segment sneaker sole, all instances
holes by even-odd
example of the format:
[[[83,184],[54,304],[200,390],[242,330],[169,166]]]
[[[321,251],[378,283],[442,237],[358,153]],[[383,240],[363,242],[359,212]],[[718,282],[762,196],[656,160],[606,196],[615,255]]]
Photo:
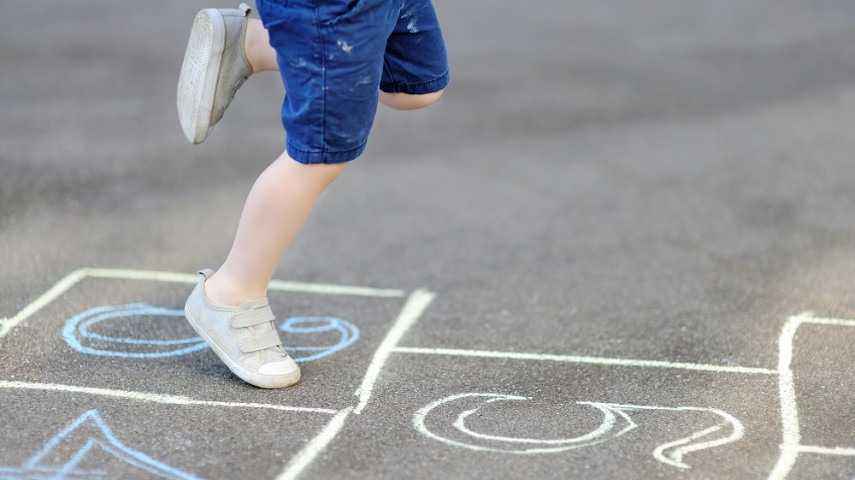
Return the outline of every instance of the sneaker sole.
[[[283,388],[296,384],[301,379],[301,372],[299,368],[293,373],[282,375],[265,375],[252,372],[241,366],[230,357],[208,333],[189,308],[185,308],[185,316],[193,329],[205,340],[208,345],[226,366],[237,376],[246,382],[255,386],[268,389],[277,388]]]
[[[179,119],[183,131],[188,141],[194,144],[201,143],[207,136],[210,126],[210,121],[218,76],[222,61],[225,42],[225,23],[218,9],[206,9],[199,12],[194,19],[190,37],[182,65],[177,92],[177,103]]]

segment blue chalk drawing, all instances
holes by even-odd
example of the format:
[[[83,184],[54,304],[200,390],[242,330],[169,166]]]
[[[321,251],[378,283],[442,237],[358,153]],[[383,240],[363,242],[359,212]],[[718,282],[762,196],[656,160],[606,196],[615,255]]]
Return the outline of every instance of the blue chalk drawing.
[[[63,329],[63,336],[66,342],[74,349],[82,353],[99,356],[130,358],[161,358],[182,355],[204,349],[206,345],[200,337],[196,336],[188,338],[169,340],[158,340],[107,336],[94,333],[90,329],[99,323],[116,319],[144,316],[183,317],[183,310],[178,310],[154,307],[144,303],[135,303],[126,305],[96,307],[75,316],[68,320]],[[98,342],[123,344],[127,346],[133,346],[139,349],[162,349],[158,351],[150,351],[134,352],[111,350],[83,345],[83,340],[90,344]]]
[[[197,336],[182,338],[161,340],[99,334],[95,330],[99,324],[142,317],[168,317],[184,320],[184,311],[153,306],[143,303],[133,303],[124,305],[100,306],[85,311],[69,319],[65,324],[62,331],[63,337],[67,344],[76,351],[90,355],[123,358],[163,358],[183,355],[205,349],[207,346],[202,338]],[[321,316],[323,317],[296,317],[287,319],[280,327],[281,331],[287,334],[286,339],[297,337],[308,337],[317,342],[317,337],[329,332],[338,336],[338,341],[330,345],[289,345],[285,346],[297,362],[306,362],[316,360],[332,354],[350,346],[359,338],[359,329],[352,323],[339,318]],[[308,352],[304,356],[294,355],[298,352]]]
[[[20,467],[0,467],[0,479],[52,479],[83,478],[102,479],[117,478],[121,472],[113,472],[80,468],[85,458],[97,448],[132,467],[143,470],[157,477],[172,480],[199,480],[197,478],[176,468],[156,460],[141,452],[127,447],[118,440],[101,416],[98,411],[93,409],[86,412],[52,438]],[[122,465],[120,470],[125,471],[128,466]]]
[[[303,334],[321,333],[331,331],[340,333],[340,341],[332,346],[285,346],[289,352],[318,352],[312,355],[294,357],[295,361],[300,362],[313,361],[349,347],[359,338],[359,329],[350,322],[334,317],[295,317],[286,320],[280,328],[284,333]],[[307,323],[309,326],[299,326]]]

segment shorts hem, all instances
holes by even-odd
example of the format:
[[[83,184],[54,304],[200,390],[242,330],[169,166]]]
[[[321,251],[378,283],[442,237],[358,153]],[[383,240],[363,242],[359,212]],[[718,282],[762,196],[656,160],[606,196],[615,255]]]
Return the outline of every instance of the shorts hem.
[[[364,152],[367,142],[354,149],[343,151],[309,151],[300,148],[288,142],[286,145],[286,151],[291,158],[299,163],[308,164],[332,164],[349,162],[357,158]]]
[[[449,72],[447,71],[439,77],[424,82],[403,84],[389,83],[381,83],[380,90],[387,93],[402,93],[416,95],[434,93],[447,87],[449,83]]]

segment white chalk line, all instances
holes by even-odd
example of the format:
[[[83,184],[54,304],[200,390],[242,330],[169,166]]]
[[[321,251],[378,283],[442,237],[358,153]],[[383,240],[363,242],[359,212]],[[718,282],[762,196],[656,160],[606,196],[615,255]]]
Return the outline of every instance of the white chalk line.
[[[812,317],[810,313],[804,313],[797,316],[791,317],[799,320],[800,324],[811,324],[833,326],[838,326],[855,327],[855,320],[849,320],[830,318]]]
[[[283,472],[275,480],[292,480],[298,477],[315,459],[337,435],[343,427],[347,418],[351,413],[360,414],[363,408],[367,405],[370,398],[375,384],[391,352],[403,336],[421,316],[431,302],[435,299],[435,294],[426,290],[420,289],[412,292],[399,314],[395,322],[378,348],[367,370],[363,381],[356,394],[359,398],[358,406],[346,408],[338,412],[325,428],[290,461]]]
[[[71,288],[87,276],[86,269],[79,269],[72,272],[57,283],[47,291],[25,307],[14,316],[8,319],[4,319],[0,325],[0,340],[4,337],[13,329],[22,322],[52,302]]]
[[[799,453],[808,453],[839,456],[855,456],[855,448],[831,447],[808,446],[803,445],[799,446]]]
[[[193,284],[199,280],[198,275],[172,272],[126,269],[90,268],[86,267],[75,270],[55,284],[47,291],[25,307],[14,316],[10,318],[0,318],[0,340],[17,326],[65,293],[74,286],[87,278],[97,278],[150,281]],[[287,292],[350,296],[389,298],[399,298],[405,296],[402,290],[316,283],[307,283],[272,280],[269,285],[269,290]]]
[[[600,365],[634,367],[676,369],[724,373],[778,375],[777,371],[772,369],[688,363],[644,360],[581,356],[543,354],[508,352],[439,348],[396,347],[392,351],[396,353],[409,354],[455,356],[498,359],[531,360]]]
[[[164,404],[188,406],[207,406],[229,408],[242,408],[265,409],[290,412],[305,413],[336,414],[339,410],[270,404],[212,401],[198,400],[183,396],[168,395],[112,389],[85,387],[57,384],[14,381],[0,381],[0,388],[45,391],[52,391],[92,395]]]
[[[363,381],[356,394],[359,398],[358,406],[341,409],[322,431],[293,458],[276,480],[292,480],[298,477],[316,458],[338,434],[343,427],[347,418],[351,413],[360,414],[363,408],[367,405],[370,398],[375,384],[391,352],[403,336],[421,316],[425,310],[435,297],[435,294],[423,289],[412,291],[395,322],[378,348],[367,370]]]
[[[304,293],[310,293],[328,295],[355,296],[364,297],[393,298],[401,298],[405,295],[404,291],[396,289],[382,289],[367,287],[340,285],[304,283],[276,280],[272,280],[269,285],[270,290]]]
[[[397,289],[385,289],[357,286],[298,282],[277,280],[273,279],[268,286],[269,290],[291,292],[351,296],[382,297],[400,298],[404,296],[404,291]],[[98,269],[90,268],[86,269],[89,277],[119,279],[142,280],[195,284],[199,279],[199,275],[158,271],[118,269]]]
[[[419,289],[412,292],[395,322],[376,351],[361,385],[355,393],[359,397],[359,401],[354,411],[355,414],[360,414],[367,404],[373,391],[374,385],[380,374],[388,358],[406,332],[420,317],[436,296],[433,293],[423,289]]]
[[[800,445],[801,439],[794,376],[791,366],[793,357],[794,343],[797,330],[803,324],[855,327],[855,321],[839,319],[813,317],[812,313],[806,312],[799,315],[789,317],[782,330],[779,340],[779,357],[778,368],[782,426],[782,433],[781,454],[768,480],[784,480],[791,471],[797,460],[799,453],[811,453],[832,454],[828,452],[850,451],[845,449],[810,447]]]
[[[795,316],[789,318],[783,328],[779,340],[779,363],[778,367],[779,379],[779,389],[782,423],[782,435],[781,454],[768,480],[783,480],[791,470],[797,460],[800,437],[795,388],[791,365],[793,353],[793,345],[795,334],[804,317]]]
[[[83,268],[87,277],[96,278],[131,280],[152,281],[168,283],[180,283],[193,284],[199,281],[199,276],[195,274],[172,272],[129,269],[93,268]]]
[[[298,454],[294,456],[280,475],[276,477],[276,480],[292,480],[298,477],[306,467],[312,463],[315,459],[337,435],[344,425],[345,421],[354,408],[352,406],[339,411],[318,435],[309,442]]]

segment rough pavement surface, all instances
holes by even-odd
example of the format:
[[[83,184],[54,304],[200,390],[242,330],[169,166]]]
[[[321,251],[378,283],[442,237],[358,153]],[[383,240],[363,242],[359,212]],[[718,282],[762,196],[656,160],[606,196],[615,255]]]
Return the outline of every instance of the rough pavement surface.
[[[452,84],[439,103],[420,113],[380,110],[368,151],[327,191],[277,272],[270,297],[285,339],[305,371],[301,384],[281,391],[261,391],[236,380],[198,340],[180,314],[198,268],[217,267],[228,250],[243,202],[255,177],[284,147],[279,111],[283,90],[275,73],[251,77],[205,144],[191,147],[181,135],[174,104],[175,87],[190,24],[202,1],[78,2],[18,2],[0,18],[0,450],[0,478],[317,478],[852,479],[855,475],[855,47],[855,3],[848,0],[702,0],[488,2],[436,0],[451,55]]]

